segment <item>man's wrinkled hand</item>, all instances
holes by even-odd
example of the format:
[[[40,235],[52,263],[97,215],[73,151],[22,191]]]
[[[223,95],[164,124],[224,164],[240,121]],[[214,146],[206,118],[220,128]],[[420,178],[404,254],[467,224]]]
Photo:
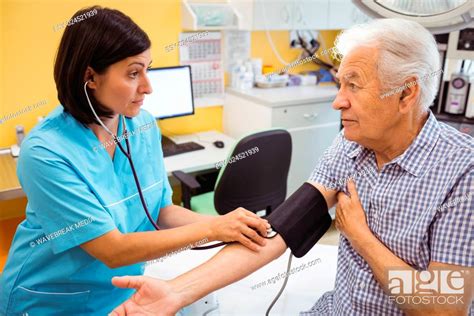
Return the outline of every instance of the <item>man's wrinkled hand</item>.
[[[372,235],[372,233],[367,223],[366,215],[359,198],[354,181],[350,179],[347,184],[350,197],[343,192],[339,192],[337,195],[336,216],[335,225],[338,230],[347,238],[353,247],[357,250],[357,248],[366,237]]]
[[[129,299],[114,309],[109,315],[116,316],[132,315],[151,316],[171,316],[176,314],[181,307],[179,295],[174,291],[168,282],[153,278],[144,276],[125,276],[121,277],[114,277],[112,280],[113,285],[120,288],[129,288],[137,290]]]

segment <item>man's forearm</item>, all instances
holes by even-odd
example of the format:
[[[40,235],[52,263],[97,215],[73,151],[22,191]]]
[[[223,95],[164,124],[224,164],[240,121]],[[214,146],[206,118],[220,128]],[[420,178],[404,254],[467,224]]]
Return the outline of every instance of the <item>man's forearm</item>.
[[[364,258],[371,268],[376,279],[382,285],[384,289],[387,289],[389,280],[388,279],[387,268],[393,267],[410,269],[411,267],[401,259],[391,252],[389,248],[388,248],[373,235],[372,235],[358,243],[362,244],[358,247],[354,247],[359,254]]]
[[[388,273],[389,269],[398,268],[415,271],[413,268],[398,257],[388,248],[373,235],[361,241],[357,242],[358,246],[355,248],[362,257],[363,257],[370,267],[376,279],[387,293],[388,292],[389,284]],[[413,309],[413,305],[399,305],[399,308],[403,310],[408,315],[413,316],[430,314],[431,315],[446,315],[450,313],[449,315],[466,315],[470,304],[455,306],[456,310],[452,307],[440,304],[432,304]],[[413,301],[421,301],[422,295],[415,299],[414,297]],[[417,294],[413,294],[412,297],[418,296]],[[431,265],[427,268],[431,270]]]
[[[254,252],[238,244],[233,244],[226,247],[205,263],[169,282],[183,300],[183,306],[186,306],[199,299],[209,293],[241,279],[280,256],[285,252],[287,245],[281,236],[277,235],[274,239],[268,239],[265,247],[261,248],[259,252]],[[326,201],[328,207],[334,206],[336,190],[327,190],[321,185],[317,183],[310,183],[320,191]]]
[[[239,244],[232,244],[226,247],[205,263],[190,271],[170,281],[173,288],[179,293],[183,301],[183,306],[186,306],[208,294],[227,285],[237,281],[243,278],[282,255],[286,249],[286,245],[283,239],[278,235],[272,239],[267,240],[267,245],[258,252],[254,252]]]

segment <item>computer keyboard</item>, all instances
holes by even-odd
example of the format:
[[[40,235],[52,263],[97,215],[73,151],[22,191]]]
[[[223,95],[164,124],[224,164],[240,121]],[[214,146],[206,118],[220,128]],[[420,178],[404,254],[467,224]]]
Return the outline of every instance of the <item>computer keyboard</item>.
[[[194,142],[189,142],[178,144],[175,143],[170,139],[168,137],[162,136],[162,146],[164,157],[166,157],[184,153],[200,150],[205,148],[205,147]]]

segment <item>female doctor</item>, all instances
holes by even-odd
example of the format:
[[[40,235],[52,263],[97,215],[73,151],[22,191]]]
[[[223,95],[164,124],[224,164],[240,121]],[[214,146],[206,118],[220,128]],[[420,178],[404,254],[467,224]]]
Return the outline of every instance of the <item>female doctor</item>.
[[[153,92],[146,73],[151,63],[150,39],[129,17],[118,11],[95,6],[78,11],[74,16],[84,17],[66,28],[60,43],[55,63],[54,74],[60,105],[46,119],[33,129],[23,143],[21,156],[18,163],[18,176],[28,199],[25,220],[18,226],[0,282],[0,315],[104,315],[131,296],[134,290],[115,288],[111,283],[111,277],[119,275],[141,275],[144,270],[144,262],[202,240],[238,241],[256,252],[265,242],[258,232],[265,237],[268,223],[242,208],[220,217],[203,216],[171,203],[172,192],[167,179],[160,142],[161,137],[154,118],[140,108],[146,95]],[[145,203],[152,219],[158,219],[158,225],[165,230],[154,231],[154,226],[144,211]],[[124,137],[114,138],[126,130],[135,132]],[[139,194],[135,179],[139,182],[143,193]],[[133,156],[133,167],[126,155]]]

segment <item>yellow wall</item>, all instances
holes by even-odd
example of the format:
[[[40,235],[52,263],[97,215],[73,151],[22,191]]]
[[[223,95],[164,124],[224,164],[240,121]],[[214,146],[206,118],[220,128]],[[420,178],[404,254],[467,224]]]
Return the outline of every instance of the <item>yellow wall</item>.
[[[55,54],[62,34],[62,30],[54,32],[53,28],[56,24],[66,21],[80,8],[97,4],[118,9],[126,13],[147,32],[152,42],[152,50],[153,66],[173,65],[178,63],[178,49],[165,53],[164,46],[177,40],[181,28],[180,5],[178,0],[151,0],[105,1],[47,0],[40,1],[30,0],[2,0],[2,29],[0,33],[2,37],[3,66],[2,77],[7,78],[1,86],[2,102],[0,109],[0,118],[10,113],[14,113],[28,106],[46,99],[48,103],[28,113],[7,121],[0,125],[0,147],[8,146],[16,142],[14,129],[15,125],[23,124],[28,132],[36,123],[39,115],[46,115],[58,104],[53,76],[53,67]]]
[[[147,32],[152,42],[152,50],[153,66],[163,66],[179,64],[178,49],[167,53],[163,46],[177,41],[181,26],[181,13],[179,0],[80,1],[72,0],[44,0],[40,2],[32,0],[3,0],[0,7],[2,19],[1,23],[0,40],[2,48],[0,52],[0,118],[11,113],[14,113],[44,100],[48,102],[30,112],[0,124],[0,147],[6,147],[16,142],[14,127],[19,124],[24,125],[27,132],[36,124],[38,116],[45,116],[58,104],[53,77],[53,67],[55,54],[62,34],[62,30],[54,32],[53,28],[56,24],[67,20],[77,9],[99,3],[103,6],[108,6],[121,10],[127,14]],[[195,130],[221,129],[222,124],[220,120],[215,120],[222,109],[212,108],[210,109],[197,109],[197,116],[193,118],[168,120],[163,123],[167,128],[176,127],[175,133],[183,133],[190,130],[187,123],[185,130],[181,130],[183,119]],[[271,50],[264,32],[253,32],[251,56],[263,58],[264,64],[273,64],[276,70],[284,67]],[[270,34],[284,60],[293,61],[298,57],[299,50],[289,49],[289,35],[287,31],[275,31]],[[326,39],[326,46],[331,47],[336,31],[323,31],[323,35]],[[291,69],[290,72],[318,68],[313,64],[309,63]],[[209,113],[212,120],[204,119]]]
[[[68,20],[78,9],[96,4],[121,10],[128,15],[147,32],[152,42],[152,52],[153,66],[157,67],[179,64],[178,49],[167,53],[163,46],[176,42],[181,31],[181,9],[179,0],[123,0],[119,1],[57,0],[1,0],[0,9],[0,118],[46,99],[48,103],[0,125],[0,148],[10,146],[16,142],[14,127],[19,124],[23,125],[27,133],[36,124],[38,116],[45,116],[58,104],[53,77],[53,67],[55,54],[63,31],[54,32],[53,27],[57,24]],[[164,134],[180,134],[206,130],[222,130],[222,106],[203,108],[197,108],[195,116],[166,120],[160,123]],[[0,219],[12,218],[8,220],[0,220],[0,271],[2,268],[15,228],[21,220],[25,209],[26,198],[9,201],[0,201]],[[272,52],[263,32],[252,32],[252,57],[262,57],[265,64],[273,64],[277,70],[283,67]],[[291,61],[298,57],[298,50],[289,50],[289,34],[285,31],[270,33],[276,45],[285,60]],[[336,32],[322,32],[326,39],[326,46],[330,47]],[[302,69],[317,69],[314,65],[308,64],[293,68],[293,73]]]

